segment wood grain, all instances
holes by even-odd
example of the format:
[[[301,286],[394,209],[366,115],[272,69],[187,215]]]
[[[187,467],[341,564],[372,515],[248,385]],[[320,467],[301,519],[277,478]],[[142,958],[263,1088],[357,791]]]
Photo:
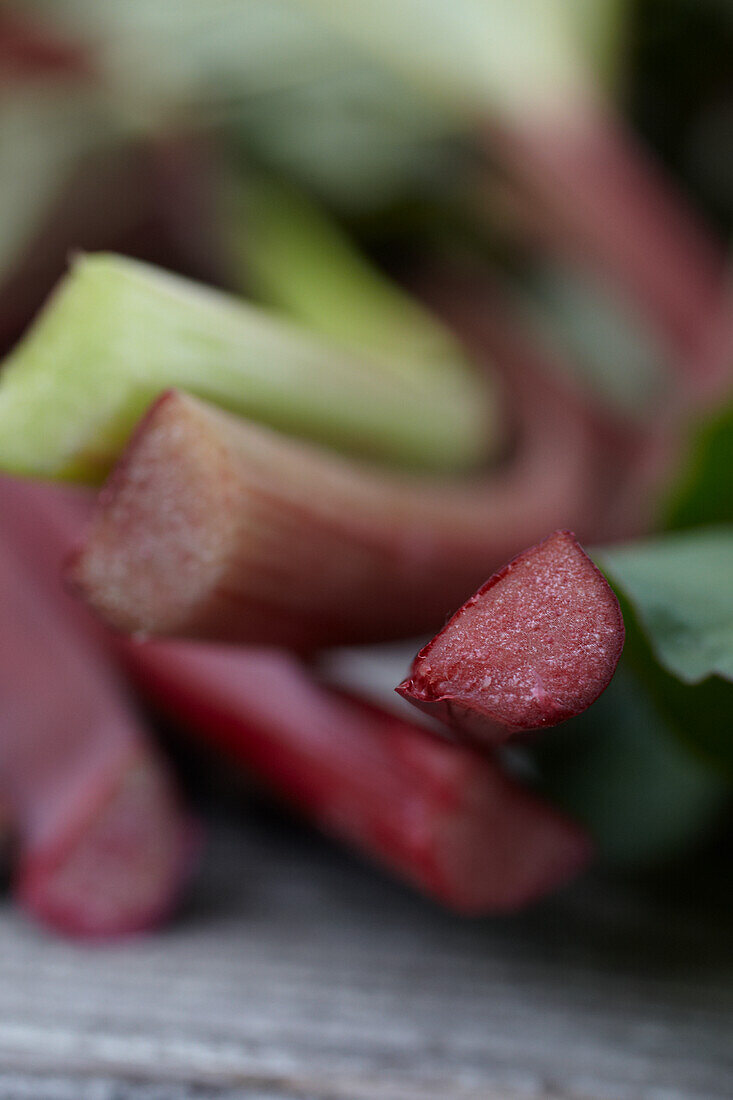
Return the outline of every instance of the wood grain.
[[[733,949],[729,932],[733,886],[729,875],[703,869],[674,887],[627,881],[586,881],[520,918],[469,922],[446,915],[311,834],[262,810],[240,822],[218,825],[188,909],[175,926],[154,937],[113,946],[91,948],[56,940],[5,906],[0,912],[0,1100],[398,1100],[729,1100],[733,1093]]]

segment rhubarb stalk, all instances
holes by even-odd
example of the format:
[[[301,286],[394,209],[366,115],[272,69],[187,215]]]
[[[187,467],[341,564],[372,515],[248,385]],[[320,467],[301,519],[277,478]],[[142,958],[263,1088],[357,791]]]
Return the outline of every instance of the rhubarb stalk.
[[[558,531],[536,546],[524,551],[487,581],[452,617],[446,627],[417,654],[409,677],[397,688],[398,693],[422,710],[479,743],[499,743],[517,732],[553,726],[587,709],[606,688],[616,668],[624,643],[624,626],[619,604],[609,585],[569,531]]]
[[[513,374],[514,393],[522,418],[516,457],[481,483],[453,485],[380,475],[227,414],[175,390],[161,397],[148,413],[104,489],[83,544],[69,573],[79,592],[115,627],[127,631],[304,647],[409,635],[436,628],[496,566],[553,527],[570,521],[586,534],[594,519],[591,425],[568,389],[526,361]]]
[[[318,333],[361,352],[414,365],[420,364],[428,380],[436,368],[443,371],[449,363],[465,364],[466,352],[447,326],[367,260],[327,212],[301,191],[270,178],[257,178],[249,174],[238,185],[233,182],[228,189],[227,245],[236,281],[267,304],[283,310]]]
[[[7,809],[15,840],[14,892],[25,908],[42,922],[68,934],[90,937],[119,936],[148,928],[169,915],[191,868],[196,832],[181,808],[173,781],[144,734],[125,695],[123,683],[101,651],[99,627],[61,590],[60,567],[74,505],[55,510],[61,524],[55,527],[43,490],[0,481],[3,532],[0,548],[0,610],[2,725],[0,752],[0,801]]]
[[[12,473],[83,480],[102,479],[150,401],[168,387],[177,386],[236,412],[323,443],[411,467],[438,470],[461,468],[481,460],[491,449],[491,400],[482,380],[462,362],[424,364],[364,354],[320,338],[256,306],[123,257],[99,255],[78,259],[37,321],[6,362],[0,383],[0,467]]]
[[[127,665],[141,688],[167,713],[207,743],[225,752],[326,832],[349,843],[445,905],[469,914],[514,910],[556,887],[580,870],[590,856],[590,844],[582,830],[503,773],[496,761],[443,741],[399,718],[313,683],[293,657],[274,651],[245,651],[183,643],[144,643],[125,647]]]

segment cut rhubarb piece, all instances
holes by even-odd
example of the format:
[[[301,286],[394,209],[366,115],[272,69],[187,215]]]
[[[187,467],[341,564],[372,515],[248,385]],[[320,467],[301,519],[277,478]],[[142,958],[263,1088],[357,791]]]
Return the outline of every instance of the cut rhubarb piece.
[[[183,832],[180,803],[164,767],[146,747],[139,753],[97,761],[89,773],[78,758],[79,784],[76,790],[70,786],[48,816],[34,823],[32,809],[21,825],[21,851],[15,874],[14,893],[21,905],[39,921],[64,934],[86,938],[115,938],[152,929],[172,915],[198,845],[195,831],[187,824]],[[56,785],[71,784],[72,777],[59,772],[39,795],[26,792],[32,802],[55,792]],[[24,830],[35,824],[39,827],[36,835]],[[108,727],[109,736],[121,733]]]
[[[555,725],[587,709],[609,684],[623,649],[624,625],[618,601],[605,579],[569,531],[557,531],[535,547],[526,550],[488,580],[452,617],[446,626],[415,658],[410,676],[395,690],[416,706],[479,743],[497,743],[515,733]]]
[[[592,849],[583,830],[504,774],[495,761],[463,747],[444,742],[404,720],[315,684],[292,656],[275,651],[246,651],[185,643],[128,643],[125,648],[127,665],[141,688],[168,714],[210,745],[225,752],[326,832],[349,843],[445,905],[469,914],[514,910],[565,882],[585,865]]]
[[[0,694],[2,701],[2,738],[0,742],[0,801],[7,809],[15,841],[14,892],[26,909],[42,922],[66,934],[99,938],[130,934],[157,924],[170,913],[191,870],[197,832],[181,807],[176,788],[164,764],[150,746],[126,697],[124,684],[104,655],[98,627],[61,589],[60,570],[69,531],[84,507],[81,501],[59,504],[53,517],[47,490],[2,480],[0,486],[3,529],[0,544]]]
[[[491,570],[549,528],[574,516],[587,530],[592,452],[589,424],[553,381],[534,375],[525,377],[523,441],[516,459],[481,484],[455,486],[382,476],[242,420],[173,390],[158,400],[143,421],[101,495],[87,535],[69,568],[70,582],[111,625],[123,631],[303,648],[412,635],[434,630]]]
[[[409,362],[400,356],[370,356],[319,337],[252,304],[124,257],[101,254],[78,258],[31,329],[7,360],[0,381],[0,468],[15,474],[94,481],[102,480],[149,403],[168,387],[179,387],[226,408],[292,433],[358,454],[412,468],[442,471],[468,467],[483,460],[491,450],[491,395],[482,378],[464,361]]]

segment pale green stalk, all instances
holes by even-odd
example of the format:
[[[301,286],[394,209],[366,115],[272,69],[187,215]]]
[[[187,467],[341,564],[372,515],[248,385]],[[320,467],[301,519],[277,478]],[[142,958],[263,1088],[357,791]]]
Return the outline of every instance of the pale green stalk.
[[[445,325],[368,261],[331,217],[301,192],[273,180],[255,180],[249,175],[246,182],[232,184],[224,222],[230,259],[234,266],[236,281],[266,303],[283,310],[312,329],[344,345],[388,360],[408,375],[422,369],[431,378],[455,370],[458,381],[468,369],[464,350]]]
[[[123,257],[102,254],[79,258],[25,338],[10,356],[0,379],[0,469],[19,474],[98,481],[114,461],[139,417],[162,390],[176,386],[228,409],[280,429],[355,453],[419,469],[451,471],[481,461],[490,443],[488,398],[482,383],[471,371],[435,365],[431,371],[361,353],[321,338],[256,306]]]

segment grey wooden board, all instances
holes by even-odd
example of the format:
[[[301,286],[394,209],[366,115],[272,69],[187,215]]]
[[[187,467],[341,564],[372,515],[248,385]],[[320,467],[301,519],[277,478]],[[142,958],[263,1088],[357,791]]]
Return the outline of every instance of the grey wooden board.
[[[706,893],[695,883],[680,884],[676,897],[627,882],[586,881],[521,917],[466,922],[441,912],[318,838],[265,814],[240,823],[217,827],[188,909],[174,926],[156,936],[119,945],[91,948],[55,940],[6,906],[0,910],[0,1100],[429,1100],[730,1100],[733,1095],[733,950],[730,937],[731,883],[719,873]]]

